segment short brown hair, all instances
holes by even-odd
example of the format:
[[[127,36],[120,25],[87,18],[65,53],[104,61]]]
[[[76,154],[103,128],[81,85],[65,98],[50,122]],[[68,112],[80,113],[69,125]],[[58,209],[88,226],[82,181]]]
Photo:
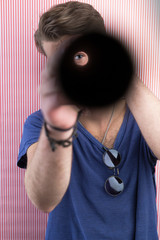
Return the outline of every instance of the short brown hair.
[[[90,4],[73,1],[69,2],[68,2],[61,4],[59,4],[51,8],[40,17],[39,25],[34,35],[35,41],[36,46],[39,52],[43,53],[45,56],[45,53],[42,46],[42,40],[49,41],[56,41],[58,40],[65,35],[69,35],[72,36],[80,34],[86,34],[90,32],[96,32],[104,34],[106,33],[106,31],[103,19],[99,12],[93,8]]]

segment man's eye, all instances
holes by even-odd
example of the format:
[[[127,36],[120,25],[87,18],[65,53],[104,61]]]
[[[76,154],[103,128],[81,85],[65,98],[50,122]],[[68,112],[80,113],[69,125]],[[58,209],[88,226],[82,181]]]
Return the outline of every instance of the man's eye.
[[[74,55],[74,63],[78,66],[84,66],[88,63],[89,59],[87,53],[86,53],[82,51],[78,51],[80,52],[76,51],[78,52]]]
[[[84,56],[81,54],[79,54],[75,56],[75,60],[78,60],[82,58]]]

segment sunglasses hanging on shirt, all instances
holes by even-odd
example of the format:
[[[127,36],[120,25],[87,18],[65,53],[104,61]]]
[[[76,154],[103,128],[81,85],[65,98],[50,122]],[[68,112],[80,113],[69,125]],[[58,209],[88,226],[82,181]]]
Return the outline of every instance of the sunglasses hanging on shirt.
[[[110,169],[115,171],[114,172],[113,175],[108,178],[105,182],[104,187],[105,187],[105,191],[109,194],[113,196],[117,196],[121,193],[123,192],[124,188],[124,184],[122,180],[118,175],[119,175],[119,171],[118,167],[121,161],[121,157],[118,151],[114,149],[106,149],[104,146],[105,151],[103,155],[103,160],[104,164]],[[117,171],[117,175],[116,173]]]
[[[118,167],[121,161],[121,157],[118,151],[114,149],[107,149],[104,145],[103,147],[105,151],[103,155],[103,160],[104,164],[110,169],[115,171],[114,172],[113,175],[108,178],[105,182],[104,187],[106,192],[112,196],[117,196],[124,191],[124,184],[120,177],[117,175],[119,175],[119,171]],[[104,142],[106,138],[108,132],[112,121],[115,109],[115,105],[114,103],[113,107],[109,122],[103,138],[101,143],[104,144]]]

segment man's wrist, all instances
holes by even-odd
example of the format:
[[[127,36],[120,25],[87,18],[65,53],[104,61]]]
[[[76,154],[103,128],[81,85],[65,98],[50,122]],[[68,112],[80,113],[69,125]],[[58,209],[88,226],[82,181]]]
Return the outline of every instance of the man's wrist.
[[[50,146],[53,152],[55,151],[58,145],[64,147],[64,148],[66,147],[70,147],[68,146],[72,145],[73,137],[77,137],[77,121],[76,123],[71,129],[67,130],[69,131],[72,129],[72,132],[70,136],[64,139],[59,139],[55,138],[55,135],[54,138],[52,137],[50,132],[49,131],[47,127],[47,123],[45,121],[44,123],[44,128],[46,136],[50,144]],[[60,132],[62,132],[60,129],[59,133]],[[64,132],[63,130],[64,134],[66,131],[66,130]]]
[[[67,130],[63,131],[61,131],[57,130],[57,127],[54,127],[49,124],[46,122],[44,122],[44,127],[45,129],[46,127],[45,132],[46,130],[47,129],[49,136],[54,139],[60,140],[64,140],[70,137],[73,131],[73,126]]]

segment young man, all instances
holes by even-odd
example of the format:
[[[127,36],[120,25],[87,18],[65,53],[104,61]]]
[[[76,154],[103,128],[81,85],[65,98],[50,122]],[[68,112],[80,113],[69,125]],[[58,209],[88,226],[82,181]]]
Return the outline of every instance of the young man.
[[[35,34],[35,41],[39,51],[46,55],[50,60],[43,74],[41,90],[42,109],[29,116],[25,123],[18,161],[18,166],[26,168],[25,179],[25,185],[28,196],[35,206],[41,210],[50,213],[46,234],[46,239],[67,240],[96,240],[111,239],[142,240],[158,239],[157,233],[156,190],[154,177],[156,161],[160,158],[160,102],[136,77],[124,99],[120,99],[117,103],[108,107],[83,110],[77,124],[78,138],[70,138],[73,132],[79,109],[64,97],[56,81],[56,77],[50,74],[51,65],[56,61],[56,51],[61,47],[61,43],[70,37],[93,31],[98,28],[100,33],[105,33],[105,28],[103,20],[97,11],[87,4],[76,2],[69,2],[53,7],[40,18],[39,27]],[[69,146],[65,147],[52,140],[56,148],[53,152],[48,138],[64,141],[69,138]],[[86,57],[83,53],[78,53],[74,60],[81,65]]]

